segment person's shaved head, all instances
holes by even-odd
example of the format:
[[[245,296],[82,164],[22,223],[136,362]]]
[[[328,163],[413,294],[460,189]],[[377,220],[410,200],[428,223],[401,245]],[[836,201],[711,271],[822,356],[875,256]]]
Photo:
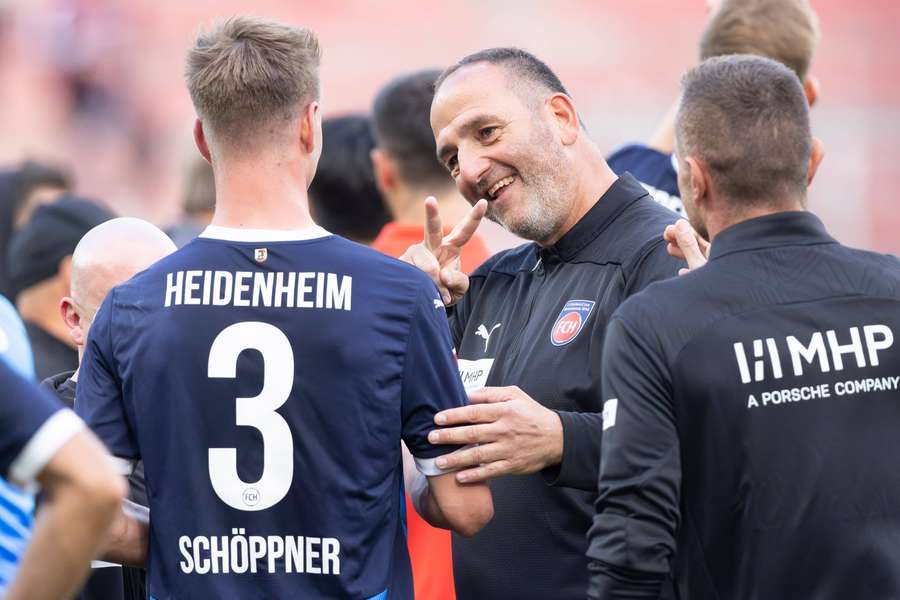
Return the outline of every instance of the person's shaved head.
[[[164,232],[148,222],[134,218],[115,218],[90,230],[79,242],[72,256],[71,279],[71,297],[75,302],[77,310],[86,312],[80,317],[91,319],[112,287],[124,282],[175,250],[176,246]]]

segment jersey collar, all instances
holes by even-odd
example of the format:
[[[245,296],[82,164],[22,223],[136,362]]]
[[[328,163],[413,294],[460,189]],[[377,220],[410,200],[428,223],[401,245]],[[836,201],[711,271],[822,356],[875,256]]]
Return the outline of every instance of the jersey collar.
[[[600,235],[621,213],[626,207],[639,198],[649,194],[645,188],[629,173],[622,174],[581,219],[564,235],[554,244],[543,249],[543,254],[548,255],[558,254],[561,259],[565,261],[574,258],[583,249]]]
[[[709,257],[712,260],[730,253],[774,247],[837,243],[835,239],[828,234],[821,220],[812,213],[805,211],[784,211],[742,221],[723,230],[713,240]]]
[[[237,228],[208,225],[198,237],[203,238],[239,242],[273,242],[310,240],[330,236],[330,232],[319,226],[315,225],[300,229],[286,230]]]

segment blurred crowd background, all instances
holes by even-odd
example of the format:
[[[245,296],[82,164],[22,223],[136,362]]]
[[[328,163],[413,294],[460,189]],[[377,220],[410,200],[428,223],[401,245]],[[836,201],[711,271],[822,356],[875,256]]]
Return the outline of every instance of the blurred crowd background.
[[[183,219],[195,151],[191,137],[193,111],[183,82],[184,56],[197,30],[215,19],[249,12],[307,26],[318,32],[323,48],[322,78],[325,117],[369,111],[376,90],[393,76],[420,68],[442,67],[477,49],[512,44],[531,50],[555,69],[574,97],[590,133],[606,153],[626,142],[646,139],[677,96],[680,74],[696,61],[697,40],[706,18],[705,0],[505,0],[445,2],[341,0],[337,1],[257,0],[253,3],[214,0],[0,0],[0,168],[33,158],[68,172],[79,195],[100,199],[120,214],[143,217],[167,228]],[[812,114],[814,133],[824,141],[827,154],[812,189],[810,204],[838,239],[848,244],[892,253],[900,253],[900,210],[895,209],[894,184],[900,174],[900,3],[896,0],[812,0],[821,22],[822,40],[811,71],[821,82],[820,100]],[[490,225],[485,238],[494,251],[516,241]]]

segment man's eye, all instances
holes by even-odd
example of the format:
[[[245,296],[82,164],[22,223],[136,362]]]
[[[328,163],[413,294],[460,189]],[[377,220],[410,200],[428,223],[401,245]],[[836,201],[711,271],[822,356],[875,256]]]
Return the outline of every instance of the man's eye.
[[[499,128],[495,126],[482,127],[484,128],[479,129],[478,134],[479,138],[483,141],[492,138]]]

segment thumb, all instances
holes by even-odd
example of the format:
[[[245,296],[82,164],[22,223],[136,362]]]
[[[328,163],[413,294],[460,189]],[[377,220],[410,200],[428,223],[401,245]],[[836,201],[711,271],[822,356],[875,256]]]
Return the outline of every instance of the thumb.
[[[699,245],[696,232],[694,230],[686,220],[681,219],[675,225],[675,242],[683,255],[691,270],[701,267],[707,262],[707,260]]]

